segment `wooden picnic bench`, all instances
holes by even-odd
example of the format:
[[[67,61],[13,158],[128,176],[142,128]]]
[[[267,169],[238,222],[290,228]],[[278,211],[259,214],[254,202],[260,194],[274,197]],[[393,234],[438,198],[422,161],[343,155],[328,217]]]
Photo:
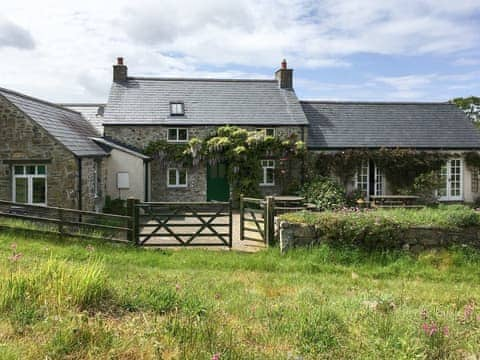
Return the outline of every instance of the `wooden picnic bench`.
[[[413,195],[377,195],[373,196],[370,196],[370,201],[371,199],[370,206],[377,208],[422,208],[425,206],[417,204],[417,200],[421,197]]]

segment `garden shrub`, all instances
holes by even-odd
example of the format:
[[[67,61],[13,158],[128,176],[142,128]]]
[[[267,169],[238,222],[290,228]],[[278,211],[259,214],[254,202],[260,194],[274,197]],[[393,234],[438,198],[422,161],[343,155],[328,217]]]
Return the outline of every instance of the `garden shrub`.
[[[106,196],[104,205],[103,210],[104,213],[119,215],[127,215],[127,213],[126,200],[121,199],[119,198],[113,199],[109,196]]]
[[[424,173],[419,175],[415,178],[411,187],[399,190],[399,192],[408,195],[416,195],[420,197],[420,202],[424,203],[429,205],[438,203],[438,197],[436,194],[438,189],[440,189],[442,185],[442,180],[438,172],[432,171],[433,172]]]
[[[316,226],[317,237],[327,244],[347,246],[358,246],[370,249],[377,249],[396,248],[403,242],[404,230],[410,227],[432,227],[456,230],[480,225],[480,214],[475,211],[464,206],[439,206],[438,208],[410,209],[369,210],[361,211],[327,211],[319,213],[303,212],[284,214],[281,218],[289,222]]]
[[[314,180],[303,187],[301,193],[305,198],[307,202],[315,204],[318,209],[323,210],[329,210],[341,208],[346,205],[346,195],[344,187],[333,179],[325,177],[321,177]]]

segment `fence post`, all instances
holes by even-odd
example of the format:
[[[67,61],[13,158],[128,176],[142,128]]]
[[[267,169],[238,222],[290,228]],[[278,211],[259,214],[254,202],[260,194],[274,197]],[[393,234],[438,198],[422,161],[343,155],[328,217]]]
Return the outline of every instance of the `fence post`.
[[[242,194],[240,194],[239,202],[240,218],[240,240],[243,241],[244,239],[244,195]]]
[[[265,233],[265,239],[266,245],[268,248],[272,242],[273,244],[273,232],[274,226],[273,222],[274,220],[274,216],[273,212],[274,210],[273,203],[274,199],[273,196],[267,196],[266,198],[265,211],[264,219]]]
[[[63,222],[64,221],[63,210],[59,208],[58,211],[58,221],[59,219],[58,226],[58,230],[60,238],[63,238],[64,233]]]
[[[233,238],[233,225],[232,206],[232,198],[230,198],[229,201],[229,245],[228,245],[230,249],[232,248]]]
[[[137,205],[139,202],[139,200],[134,198],[127,198],[127,215],[130,217],[129,222],[129,226],[130,230],[128,233],[128,241],[132,242],[138,245],[138,238],[139,216],[139,211]]]

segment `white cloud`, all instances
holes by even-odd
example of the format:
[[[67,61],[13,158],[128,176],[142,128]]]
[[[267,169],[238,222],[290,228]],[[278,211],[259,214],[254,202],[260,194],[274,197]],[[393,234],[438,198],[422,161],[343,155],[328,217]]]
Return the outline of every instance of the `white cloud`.
[[[7,47],[29,50],[35,48],[35,43],[33,38],[29,31],[22,27],[0,16],[0,48]]]
[[[2,4],[2,10],[14,24],[23,24],[23,37],[8,37],[9,47],[1,46],[2,33],[0,28],[1,86],[10,87],[57,101],[105,101],[111,80],[111,65],[116,56],[124,56],[131,70],[137,75],[176,76],[249,76],[246,72],[249,67],[270,76],[281,59],[285,57],[298,68],[316,69],[353,66],[348,56],[367,53],[392,55],[453,54],[475,48],[479,42],[479,23],[471,20],[472,15],[480,13],[478,0],[463,0],[454,4],[446,0],[376,0],[238,0],[234,1],[214,0],[197,1],[193,0],[138,0],[134,2],[127,0],[85,0],[80,2],[71,0],[16,0]],[[408,91],[408,79],[397,80],[398,91]],[[27,34],[34,34],[35,40],[29,44]],[[384,86],[390,86],[384,78]],[[402,80],[404,88],[398,87]],[[30,48],[20,52],[19,48]]]

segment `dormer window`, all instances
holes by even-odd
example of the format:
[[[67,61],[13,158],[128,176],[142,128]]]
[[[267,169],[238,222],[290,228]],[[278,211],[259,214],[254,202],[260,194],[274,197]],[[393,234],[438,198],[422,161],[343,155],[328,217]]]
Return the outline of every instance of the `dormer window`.
[[[171,102],[170,105],[170,112],[171,116],[183,116],[184,114],[184,103],[180,102]]]

